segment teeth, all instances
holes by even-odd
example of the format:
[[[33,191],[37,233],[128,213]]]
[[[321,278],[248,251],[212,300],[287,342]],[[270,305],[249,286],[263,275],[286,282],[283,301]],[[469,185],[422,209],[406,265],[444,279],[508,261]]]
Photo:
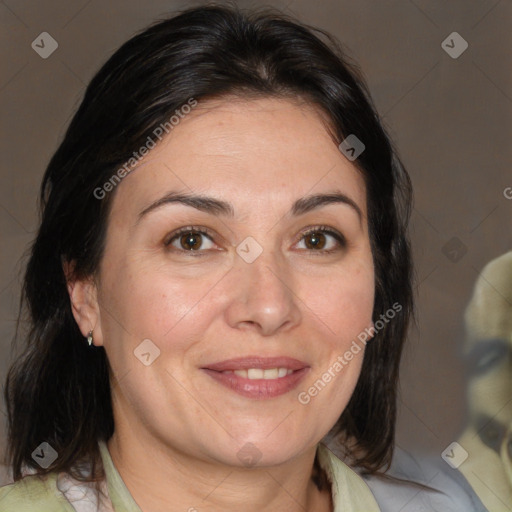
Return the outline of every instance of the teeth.
[[[278,371],[278,377],[280,378],[286,376],[288,374],[288,370],[285,368],[279,368]],[[290,370],[290,374],[292,371],[293,370]]]
[[[257,368],[253,368],[246,370],[240,370],[230,371],[230,370],[222,372],[228,374],[233,373],[238,376],[244,378],[252,380],[259,379],[272,380],[284,377],[293,373],[293,370],[282,367],[282,368],[263,369]]]
[[[268,370],[256,369],[248,369],[247,372],[247,378],[250,379],[263,379],[264,375]]]

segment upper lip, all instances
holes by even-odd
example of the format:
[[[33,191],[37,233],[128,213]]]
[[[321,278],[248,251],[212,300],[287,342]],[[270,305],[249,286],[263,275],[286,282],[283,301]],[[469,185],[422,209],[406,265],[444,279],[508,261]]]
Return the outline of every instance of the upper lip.
[[[231,359],[203,366],[203,368],[221,372],[231,370],[247,370],[253,368],[263,369],[284,368],[294,370],[299,370],[309,366],[307,363],[293,358],[283,356],[281,357],[268,357],[250,356]]]

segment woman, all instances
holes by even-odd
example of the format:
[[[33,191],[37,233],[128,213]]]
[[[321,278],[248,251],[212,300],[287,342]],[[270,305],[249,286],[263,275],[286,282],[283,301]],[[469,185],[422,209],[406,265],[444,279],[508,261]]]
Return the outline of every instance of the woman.
[[[410,181],[378,119],[363,81],[332,38],[274,13],[245,13],[233,8],[211,6],[191,9],[151,27],[121,46],[94,78],[42,180],[42,221],[27,268],[24,291],[32,328],[24,352],[10,370],[5,392],[9,416],[9,454],[16,483],[0,490],[0,510],[229,511],[375,511],[382,507],[360,475],[382,474],[392,461],[398,368],[412,306],[410,253],[406,233],[411,198]],[[344,463],[319,442],[330,433],[345,456]]]

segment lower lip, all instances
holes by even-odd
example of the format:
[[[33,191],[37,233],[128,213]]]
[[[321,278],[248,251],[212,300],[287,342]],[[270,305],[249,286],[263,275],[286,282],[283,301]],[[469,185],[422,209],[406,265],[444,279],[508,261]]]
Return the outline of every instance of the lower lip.
[[[295,388],[303,379],[308,372],[309,368],[305,368],[295,371],[291,374],[277,379],[250,379],[241,377],[232,373],[229,374],[203,368],[202,370],[218,382],[239,394],[246,397],[256,399],[267,399],[276,397],[287,393]]]

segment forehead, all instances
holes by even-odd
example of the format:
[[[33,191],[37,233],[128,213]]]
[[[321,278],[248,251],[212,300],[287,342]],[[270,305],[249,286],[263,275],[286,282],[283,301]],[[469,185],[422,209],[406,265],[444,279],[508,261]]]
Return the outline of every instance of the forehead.
[[[327,126],[326,116],[317,108],[303,101],[271,98],[244,100],[237,97],[200,102],[189,114],[184,116],[167,136],[143,158],[140,165],[125,178],[118,188],[114,204],[140,206],[157,198],[159,194],[172,190],[214,194],[234,202],[242,202],[245,194],[250,193],[250,203],[246,207],[263,206],[269,200],[281,201],[294,197],[335,188],[349,194],[365,212],[365,190],[363,177],[355,165],[344,157],[333,140]]]

